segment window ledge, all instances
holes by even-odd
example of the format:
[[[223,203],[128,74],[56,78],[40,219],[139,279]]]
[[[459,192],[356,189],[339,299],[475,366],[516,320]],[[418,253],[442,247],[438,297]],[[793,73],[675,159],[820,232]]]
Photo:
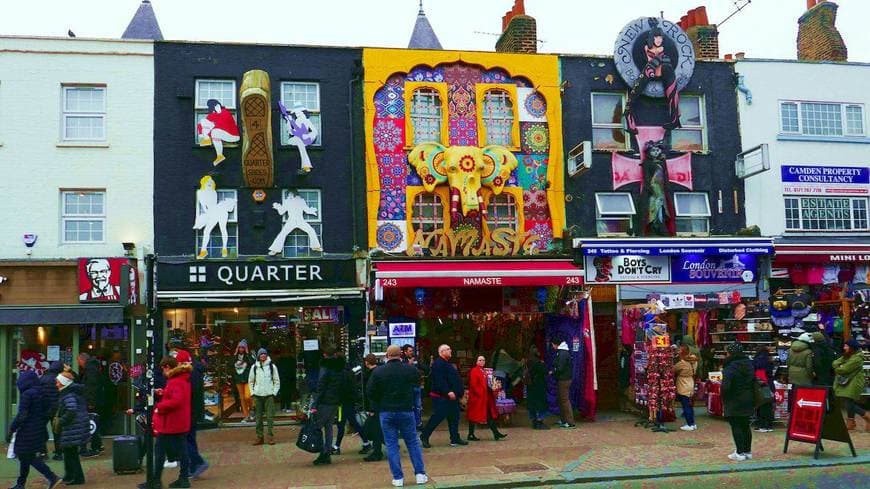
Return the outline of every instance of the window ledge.
[[[870,230],[854,230],[856,231],[846,230],[841,231],[833,230],[823,231],[825,230],[811,231],[787,230],[783,232],[783,237],[859,237],[870,236]]]
[[[866,137],[852,136],[817,136],[797,134],[777,134],[777,140],[782,141],[815,142],[846,143],[870,144],[870,138]]]
[[[109,142],[93,141],[61,141],[56,143],[56,147],[63,148],[106,148],[110,147]]]

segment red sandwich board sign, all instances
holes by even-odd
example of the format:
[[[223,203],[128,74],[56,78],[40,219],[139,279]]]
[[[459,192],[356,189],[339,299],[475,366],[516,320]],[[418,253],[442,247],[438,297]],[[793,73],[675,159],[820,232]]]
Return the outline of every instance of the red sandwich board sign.
[[[805,387],[795,386],[791,394],[792,404],[792,411],[789,419],[784,448],[784,453],[787,453],[789,441],[794,441],[815,444],[814,458],[818,458],[820,451],[823,451],[822,439],[837,441],[848,443],[853,456],[857,456],[844,422],[839,406],[833,408],[830,416],[827,415],[830,408],[828,399],[829,391],[827,387]]]

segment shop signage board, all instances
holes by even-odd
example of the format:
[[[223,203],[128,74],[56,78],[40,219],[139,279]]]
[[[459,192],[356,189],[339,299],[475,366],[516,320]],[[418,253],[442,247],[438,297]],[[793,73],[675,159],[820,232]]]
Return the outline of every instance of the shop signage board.
[[[870,191],[870,167],[818,166],[792,165],[782,165],[781,170],[781,178],[784,194],[801,195],[817,195],[821,196],[840,195],[867,195]]]
[[[113,258],[94,257],[90,258],[78,258],[78,286],[79,302],[110,303],[120,303],[129,297],[129,303],[135,303],[138,296],[138,275],[129,258]]]
[[[304,307],[302,311],[302,319],[304,323],[340,323],[340,312],[338,306],[322,306],[320,307]]]
[[[693,309],[695,305],[694,295],[690,294],[662,294],[660,298],[666,309]]]
[[[848,443],[853,456],[857,456],[838,406],[833,409],[830,416],[827,415],[829,410],[828,389],[824,387],[805,387],[795,386],[793,390],[792,413],[789,419],[783,452],[787,453],[789,441],[795,441],[815,444],[814,458],[818,458],[822,447],[821,440],[826,439]]]
[[[160,290],[262,290],[349,287],[357,287],[356,266],[354,260],[275,260],[253,261],[214,260],[216,261],[186,261],[178,263],[159,262],[157,266]]]
[[[667,283],[671,282],[670,256],[663,256],[617,255],[613,256],[585,256],[585,282],[590,283],[606,284],[611,283]]]
[[[404,322],[402,323],[389,323],[389,335],[391,338],[396,337],[407,338],[411,338],[416,336],[416,327],[415,323],[411,322]]]
[[[756,281],[758,274],[758,265],[756,256],[749,254],[737,254],[712,256],[708,255],[689,254],[682,256],[677,256],[672,259],[672,280],[676,283],[750,283]]]
[[[688,239],[670,239],[656,240],[652,239],[636,240],[582,240],[581,248],[584,256],[631,255],[656,256],[680,256],[689,254],[700,255],[731,255],[735,254],[768,255],[773,253],[773,242],[769,239],[718,240],[714,239],[696,240]]]

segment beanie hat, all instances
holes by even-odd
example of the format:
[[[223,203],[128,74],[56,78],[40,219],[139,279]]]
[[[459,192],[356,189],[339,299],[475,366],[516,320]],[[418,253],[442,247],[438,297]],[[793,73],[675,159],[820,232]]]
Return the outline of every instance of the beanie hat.
[[[191,357],[190,353],[185,350],[177,350],[175,355],[175,359],[177,360],[179,364],[191,363]]]
[[[733,355],[741,353],[743,353],[743,345],[738,342],[733,342],[726,347],[726,351],[731,354]]]
[[[804,332],[796,339],[799,341],[805,342],[805,343],[809,344],[813,343],[813,338],[812,334]]]
[[[257,357],[261,356],[262,355],[267,355],[268,357],[268,353],[266,349],[264,348],[260,348],[257,352]]]
[[[860,351],[861,347],[859,343],[855,338],[850,338],[845,344],[849,346],[852,350],[857,352]]]
[[[237,350],[242,347],[244,347],[246,351],[249,351],[248,344],[246,339],[243,339],[239,341],[239,342],[236,349]]]

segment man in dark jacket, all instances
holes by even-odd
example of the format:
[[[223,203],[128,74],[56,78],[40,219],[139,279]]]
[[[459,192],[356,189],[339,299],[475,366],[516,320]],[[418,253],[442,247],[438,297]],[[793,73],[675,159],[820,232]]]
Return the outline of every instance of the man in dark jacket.
[[[46,400],[45,402],[39,377],[32,371],[25,371],[19,373],[16,383],[19,391],[18,413],[11,424],[5,442],[10,443],[14,432],[15,436],[14,452],[19,461],[19,475],[16,485],[11,489],[24,489],[31,467],[37,469],[48,481],[49,489],[56,487],[60,482],[60,478],[55,475],[42,459],[40,454],[45,452],[47,437],[46,422],[48,421]]]
[[[202,419],[204,410],[203,375],[203,367],[201,361],[193,359],[188,351],[181,349],[177,349],[170,353],[182,365],[187,365],[191,367],[190,375],[191,397],[191,419],[190,430],[186,435],[186,446],[190,463],[190,472],[192,480],[198,478],[209,468],[209,464],[201,455],[198,449],[197,436],[197,423]]]
[[[403,474],[398,439],[400,435],[404,441],[415,472],[416,484],[426,484],[428,480],[425,470],[420,442],[416,435],[416,424],[413,412],[414,398],[414,387],[419,385],[419,373],[416,368],[401,361],[401,349],[396,345],[390,345],[386,352],[387,363],[375,369],[368,382],[367,386],[372,402],[378,406],[380,420],[386,446],[387,456],[393,480],[393,486],[403,486]]]
[[[80,353],[77,358],[77,362],[79,367],[79,381],[83,386],[83,393],[87,406],[87,411],[94,419],[95,429],[91,436],[90,441],[91,447],[88,451],[86,444],[82,446],[80,456],[86,458],[99,455],[103,450],[100,427],[102,422],[97,414],[103,392],[103,382],[101,378],[101,369],[99,361],[95,358],[91,357],[88,353]]]
[[[56,380],[56,376],[62,372],[64,368],[64,364],[59,361],[53,361],[40,379],[42,394],[42,401],[45,403],[47,416],[50,421],[56,413],[59,396],[58,390],[55,384]],[[53,430],[54,448],[53,460],[59,461],[63,459],[59,444],[59,433]]]
[[[816,332],[812,334],[813,338],[813,343],[811,344],[814,379],[814,385],[831,387],[834,383],[834,374],[832,365],[837,356],[835,351],[822,332]]]
[[[85,445],[90,437],[90,424],[86,401],[83,394],[84,388],[81,384],[74,383],[72,372],[63,372],[56,377],[56,385],[59,391],[59,395],[57,416],[60,439],[59,443],[63,452],[64,470],[63,481],[68,485],[82,485],[85,481],[79,457],[79,447]]]
[[[369,418],[366,422],[366,426],[371,426],[371,430],[366,434],[372,437],[368,446],[363,447],[359,454],[365,454],[371,451],[363,460],[367,462],[383,460],[383,454],[382,450],[383,438],[382,430],[380,426],[379,415],[380,410],[375,402],[371,397],[371,393],[369,387],[369,382],[378,364],[377,357],[373,354],[369,353],[364,360],[363,380],[364,398],[364,409],[368,412]]]
[[[333,427],[339,407],[347,396],[346,391],[351,387],[346,384],[347,378],[344,372],[344,365],[343,358],[337,358],[335,349],[329,348],[324,351],[323,369],[320,375],[317,388],[312,405],[311,413],[315,415],[316,425],[324,431],[324,442],[322,451],[313,463],[317,465],[330,464],[333,445]]]
[[[724,411],[724,415],[730,424],[735,445],[735,451],[727,457],[734,461],[743,461],[752,458],[751,448],[752,438],[752,432],[750,428],[750,418],[754,412],[754,402],[755,398],[754,389],[755,378],[753,366],[751,360],[745,355],[741,344],[736,342],[726,346],[726,357],[723,363],[723,377],[721,389]]]
[[[464,387],[456,367],[448,361],[452,358],[452,351],[449,345],[443,344],[438,349],[438,357],[434,360],[431,370],[431,388],[430,395],[433,405],[433,413],[428,422],[424,427],[420,435],[423,448],[430,448],[429,438],[432,433],[443,420],[447,419],[450,436],[450,446],[466,445],[469,443],[461,439],[458,428],[460,409],[459,403],[464,393]]]
[[[551,373],[556,381],[558,387],[557,394],[560,412],[560,427],[565,428],[572,428],[576,427],[573,415],[573,408],[570,398],[570,389],[573,377],[573,365],[571,355],[567,343],[558,339],[552,339],[551,344],[552,348],[557,352],[553,360]]]

